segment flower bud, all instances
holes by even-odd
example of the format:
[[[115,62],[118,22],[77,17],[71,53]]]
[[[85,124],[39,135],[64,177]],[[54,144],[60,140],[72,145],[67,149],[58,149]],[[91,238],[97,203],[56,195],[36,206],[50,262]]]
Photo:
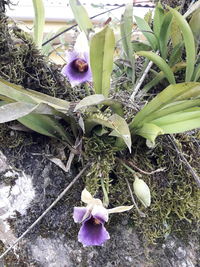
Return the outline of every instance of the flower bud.
[[[145,207],[146,207],[150,206],[151,202],[151,196],[150,191],[148,186],[143,180],[138,178],[139,177],[136,177],[134,182],[133,185],[134,191],[137,197]]]

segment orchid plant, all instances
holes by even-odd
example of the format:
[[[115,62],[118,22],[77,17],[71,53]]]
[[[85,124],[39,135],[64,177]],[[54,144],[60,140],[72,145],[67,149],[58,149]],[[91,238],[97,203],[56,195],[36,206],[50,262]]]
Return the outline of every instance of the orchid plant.
[[[156,15],[159,11],[163,15],[162,24],[168,28],[165,34],[155,21],[154,29],[158,36],[148,32],[148,40],[154,51],[160,49],[161,57],[150,52],[139,52],[138,55],[146,56],[159,66],[171,84],[149,102],[129,122],[125,119],[123,106],[121,102],[115,98],[115,92],[111,94],[111,78],[115,49],[115,36],[111,27],[107,25],[97,33],[92,32],[93,28],[85,10],[78,1],[69,1],[81,32],[76,41],[73,51],[67,51],[67,64],[62,68],[62,73],[73,86],[89,82],[93,83],[94,94],[88,95],[77,103],[73,103],[19,86],[0,79],[0,123],[16,120],[33,130],[39,133],[56,138],[68,146],[71,151],[76,151],[76,141],[84,136],[90,137],[94,135],[112,137],[114,144],[115,151],[125,150],[126,146],[131,154],[132,141],[136,135],[144,137],[147,141],[147,146],[153,146],[157,136],[165,134],[182,132],[200,127],[200,94],[199,69],[194,70],[195,59],[196,55],[194,51],[194,37],[191,29],[182,18],[178,11],[170,9],[168,13],[164,15],[160,5],[156,10],[155,19],[162,16]],[[122,206],[107,210],[99,199],[94,198],[85,188],[80,197],[87,207],[74,207],[74,221],[82,224],[78,237],[80,242],[85,246],[102,245],[110,236],[103,224],[108,221],[108,214],[130,210],[133,206]],[[166,50],[168,38],[168,29],[174,16],[180,24],[185,42],[187,58],[186,67],[186,82],[175,84],[175,78],[173,72],[166,62]],[[140,201],[148,207],[151,201],[149,187],[140,179],[135,179],[134,190]],[[130,44],[131,38],[126,37],[123,46],[125,56],[132,68],[132,81],[135,82],[135,58]],[[127,8],[122,18],[130,30],[132,27],[132,14]],[[137,24],[144,27],[144,22],[136,17]],[[190,38],[191,52],[186,42],[186,38]],[[121,28],[122,34],[127,34],[124,24]],[[96,132],[99,126],[102,130],[100,134]],[[64,127],[62,121],[65,121]]]

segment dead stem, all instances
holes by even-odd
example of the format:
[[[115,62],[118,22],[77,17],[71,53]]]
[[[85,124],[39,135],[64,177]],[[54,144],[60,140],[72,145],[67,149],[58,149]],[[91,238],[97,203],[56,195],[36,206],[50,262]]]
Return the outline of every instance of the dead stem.
[[[31,226],[29,226],[27,230],[12,244],[4,253],[0,255],[0,259],[1,259],[13,248],[18,244],[21,239],[25,237],[35,225],[39,223],[44,216],[54,207],[57,203],[66,193],[75,183],[81,176],[89,166],[90,164],[89,162],[77,175],[71,182],[59,195],[55,200],[38,218]]]
[[[132,163],[134,162],[128,161],[127,161],[133,168],[137,170],[143,174],[150,175],[152,175],[156,173],[165,171],[167,169],[165,168],[160,168],[153,171],[149,172],[142,170],[137,166],[134,164]]]

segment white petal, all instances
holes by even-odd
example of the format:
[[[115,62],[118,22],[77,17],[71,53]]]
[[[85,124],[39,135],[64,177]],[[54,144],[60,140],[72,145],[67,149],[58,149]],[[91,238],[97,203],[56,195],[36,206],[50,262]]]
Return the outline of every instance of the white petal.
[[[98,219],[103,222],[107,222],[108,220],[108,210],[102,206],[100,205],[95,205],[93,208],[91,213],[93,217],[97,218]]]
[[[81,196],[81,201],[87,204],[91,204],[89,203],[93,202],[94,198],[92,196],[87,190],[86,188],[82,191]]]
[[[81,54],[84,54],[85,52],[89,53],[89,47],[87,38],[84,32],[81,32],[77,37],[74,47],[74,50],[77,52]]]
[[[126,211],[127,211],[133,208],[133,205],[129,206],[121,206],[110,209],[108,209],[108,213],[110,214],[111,213],[120,213]]]

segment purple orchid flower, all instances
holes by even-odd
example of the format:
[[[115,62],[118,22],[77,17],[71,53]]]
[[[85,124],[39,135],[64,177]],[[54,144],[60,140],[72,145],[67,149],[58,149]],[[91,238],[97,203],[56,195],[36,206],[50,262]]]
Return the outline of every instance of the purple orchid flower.
[[[67,65],[64,66],[61,72],[62,74],[68,78],[72,86],[75,86],[82,83],[87,82],[91,82],[92,80],[92,73],[90,68],[89,59],[89,48],[87,39],[84,33],[83,32],[78,35],[74,48],[74,51],[70,52],[67,52]]]
[[[122,206],[111,209],[106,209],[103,205],[102,201],[99,199],[91,197],[93,196],[84,188],[81,195],[81,200],[88,205],[85,207],[74,207],[74,211],[73,216],[75,223],[82,223],[81,227],[78,234],[78,241],[82,243],[85,246],[100,246],[104,243],[111,238],[109,234],[103,224],[108,221],[108,215],[111,213],[121,212],[129,210],[134,206]]]

